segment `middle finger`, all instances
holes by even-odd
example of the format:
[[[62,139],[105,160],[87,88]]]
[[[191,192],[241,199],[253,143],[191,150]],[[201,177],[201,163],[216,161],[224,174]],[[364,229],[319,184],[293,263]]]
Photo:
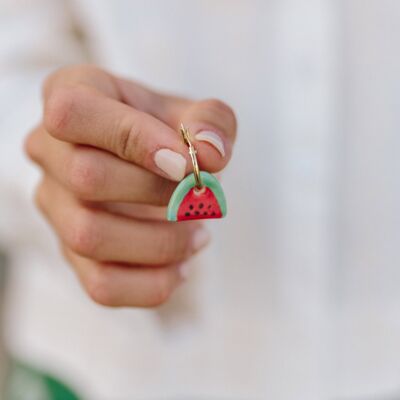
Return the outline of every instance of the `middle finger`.
[[[62,142],[50,136],[43,128],[39,127],[29,137],[27,143],[27,151],[30,157],[55,179],[65,187],[70,190],[80,199],[92,201],[124,202],[141,203],[156,205],[167,205],[176,184],[129,162],[124,161],[109,153],[92,147],[75,145],[68,143]]]

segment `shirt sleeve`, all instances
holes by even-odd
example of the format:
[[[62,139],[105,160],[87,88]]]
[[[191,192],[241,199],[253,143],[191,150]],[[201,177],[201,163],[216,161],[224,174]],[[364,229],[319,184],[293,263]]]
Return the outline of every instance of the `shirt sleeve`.
[[[62,65],[86,61],[84,47],[81,42],[73,13],[68,2],[60,0],[1,0],[0,5],[0,246],[7,251],[32,235],[34,213],[31,199],[33,188],[38,179],[38,172],[27,160],[23,152],[23,141],[28,132],[40,121],[41,113],[40,87],[45,76],[51,71]]]

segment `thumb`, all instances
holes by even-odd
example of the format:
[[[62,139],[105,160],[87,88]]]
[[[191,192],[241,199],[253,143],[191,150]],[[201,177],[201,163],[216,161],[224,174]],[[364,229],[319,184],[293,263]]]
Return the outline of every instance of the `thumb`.
[[[237,124],[234,112],[226,103],[216,99],[210,99],[199,101],[194,101],[157,92],[141,85],[127,80],[118,79],[117,82],[124,101],[135,108],[150,114],[162,121],[178,132],[181,123],[189,129],[197,151],[197,156],[200,168],[210,172],[216,172],[222,170],[230,159],[236,135]],[[191,170],[192,166],[188,162],[187,173]]]
[[[234,143],[236,136],[237,124],[235,115],[231,108],[220,100],[211,99],[196,102],[188,106],[181,117],[183,125],[188,128],[194,141],[195,146],[197,150],[197,156],[200,168],[210,172],[216,172],[222,170],[230,160]]]

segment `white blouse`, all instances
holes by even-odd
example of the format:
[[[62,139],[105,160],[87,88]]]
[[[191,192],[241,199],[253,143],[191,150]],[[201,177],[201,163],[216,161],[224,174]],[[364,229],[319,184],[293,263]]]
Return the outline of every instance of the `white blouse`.
[[[400,52],[400,2],[385,0],[358,1],[300,0],[192,0],[131,0],[2,0],[0,7],[0,244],[11,256],[11,269],[6,324],[7,345],[15,356],[58,374],[92,400],[179,399],[243,399],[306,400],[396,397],[400,392],[400,195],[399,166]],[[238,116],[240,129],[234,156],[223,177],[229,210],[226,220],[208,222],[213,234],[212,246],[198,259],[188,283],[164,306],[157,310],[103,308],[92,303],[82,291],[73,273],[60,257],[55,236],[34,209],[30,197],[39,173],[25,160],[21,149],[23,138],[40,118],[40,83],[47,73],[59,65],[89,61],[157,88],[196,98],[220,97],[233,106]]]

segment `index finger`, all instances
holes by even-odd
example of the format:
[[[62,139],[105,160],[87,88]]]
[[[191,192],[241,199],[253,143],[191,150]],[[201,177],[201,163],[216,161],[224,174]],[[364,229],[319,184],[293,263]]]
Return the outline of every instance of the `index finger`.
[[[179,182],[188,172],[188,153],[186,147],[177,132],[166,124],[151,115],[133,108],[113,98],[108,97],[96,89],[82,85],[64,85],[51,91],[50,95],[45,99],[44,124],[47,131],[54,137],[62,141],[93,146],[110,152],[125,160],[132,162],[159,175]]]

